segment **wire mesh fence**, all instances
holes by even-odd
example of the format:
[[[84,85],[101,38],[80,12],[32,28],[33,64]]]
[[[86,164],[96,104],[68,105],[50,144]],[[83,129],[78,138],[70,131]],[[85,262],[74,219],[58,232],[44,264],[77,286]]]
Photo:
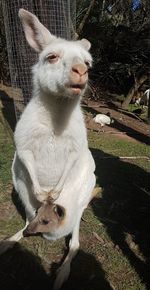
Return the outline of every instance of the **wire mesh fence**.
[[[35,63],[37,58],[37,54],[30,48],[26,42],[21,24],[18,15],[19,8],[23,8],[35,14],[44,25],[54,34],[60,37],[69,39],[73,38],[73,36],[75,29],[75,22],[76,0],[10,0],[6,0],[2,1],[2,5],[4,21],[6,37],[8,56],[10,73],[13,97],[15,105],[16,117],[18,119],[24,108],[30,99],[32,92],[32,85],[31,66]]]

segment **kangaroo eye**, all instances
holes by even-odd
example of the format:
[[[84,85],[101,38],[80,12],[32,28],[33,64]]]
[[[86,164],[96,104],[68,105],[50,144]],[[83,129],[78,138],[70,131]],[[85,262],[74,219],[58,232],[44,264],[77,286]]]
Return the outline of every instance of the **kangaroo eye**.
[[[48,61],[48,62],[52,63],[56,63],[58,61],[59,57],[57,54],[53,53],[49,54],[46,58]]]
[[[57,205],[54,207],[54,211],[58,216],[59,218],[63,218],[65,214],[65,211],[63,207]]]
[[[91,65],[89,61],[85,61],[86,66],[89,68],[91,67]]]

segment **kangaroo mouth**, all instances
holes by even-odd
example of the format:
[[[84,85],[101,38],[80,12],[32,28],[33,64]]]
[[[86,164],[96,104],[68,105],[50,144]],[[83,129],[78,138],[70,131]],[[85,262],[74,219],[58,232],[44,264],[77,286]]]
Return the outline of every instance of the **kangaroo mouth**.
[[[70,86],[71,88],[75,88],[84,89],[85,85],[86,84],[71,84]]]
[[[86,83],[82,84],[71,84],[67,85],[67,89],[68,87],[72,92],[76,94],[80,94],[81,91],[85,88],[86,84]]]
[[[25,229],[23,232],[23,237],[36,236],[41,236],[41,233],[39,232],[31,232],[27,230],[29,229]]]

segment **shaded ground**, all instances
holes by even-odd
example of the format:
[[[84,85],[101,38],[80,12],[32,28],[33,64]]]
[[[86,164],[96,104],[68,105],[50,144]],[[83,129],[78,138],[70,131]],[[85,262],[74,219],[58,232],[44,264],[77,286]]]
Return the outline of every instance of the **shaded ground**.
[[[150,284],[149,272],[150,254],[149,244],[150,240],[150,217],[149,213],[150,209],[150,174],[141,168],[134,164],[127,162],[110,158],[109,160],[101,160],[100,155],[104,156],[102,151],[94,148],[92,151],[93,155],[97,161],[97,170],[98,182],[103,186],[104,190],[102,194],[102,199],[98,199],[93,202],[92,206],[94,213],[99,219],[99,220],[105,224],[105,229],[109,237],[123,256],[127,258],[130,264],[134,269],[149,290]],[[109,167],[109,173],[107,172]]]

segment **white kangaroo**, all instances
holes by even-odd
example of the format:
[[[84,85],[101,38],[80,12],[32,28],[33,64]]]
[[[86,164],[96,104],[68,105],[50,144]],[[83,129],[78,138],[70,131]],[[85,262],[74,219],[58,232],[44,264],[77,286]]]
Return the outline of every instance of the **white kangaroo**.
[[[85,39],[74,41],[70,41],[54,36],[43,26],[35,15],[23,9],[19,9],[19,16],[22,22],[27,41],[31,47],[39,53],[39,59],[33,68],[33,96],[29,103],[26,107],[16,127],[14,136],[16,149],[12,167],[13,183],[25,208],[27,220],[25,228],[21,230],[8,240],[11,241],[19,241],[24,234],[42,231],[44,237],[50,240],[54,240],[67,235],[71,233],[72,235],[69,246],[69,252],[64,262],[58,272],[56,280],[54,284],[54,290],[60,289],[63,283],[69,277],[71,260],[75,255],[79,247],[79,227],[82,214],[92,197],[97,192],[93,191],[95,184],[95,164],[88,147],[86,130],[80,104],[81,99],[87,86],[88,78],[88,69],[92,64],[92,58],[89,52],[90,46],[90,42]],[[34,223],[38,218],[38,224],[45,226],[36,228]],[[35,218],[35,213],[42,203],[41,209]],[[53,198],[53,204],[48,202],[49,197]],[[44,215],[44,211],[46,214],[46,220]],[[48,212],[48,206],[51,206]]]

